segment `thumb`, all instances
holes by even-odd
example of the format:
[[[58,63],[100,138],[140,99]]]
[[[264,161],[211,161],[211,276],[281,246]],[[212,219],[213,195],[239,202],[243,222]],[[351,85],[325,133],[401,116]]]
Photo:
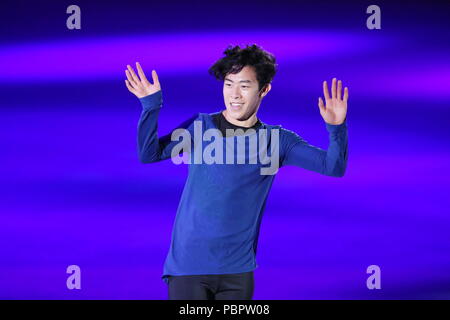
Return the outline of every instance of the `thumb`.
[[[325,106],[324,105],[323,101],[319,96],[318,105],[318,106],[321,112],[325,112],[326,110]]]
[[[152,76],[153,84],[155,85],[159,85],[159,80],[158,76],[156,72],[156,70],[152,70]]]

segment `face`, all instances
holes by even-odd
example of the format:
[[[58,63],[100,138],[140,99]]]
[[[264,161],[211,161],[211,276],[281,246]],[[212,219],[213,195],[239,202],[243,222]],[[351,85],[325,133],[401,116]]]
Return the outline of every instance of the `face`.
[[[223,94],[228,116],[236,120],[243,121],[249,119],[252,115],[257,113],[262,97],[264,97],[270,89],[270,83],[259,91],[257,78],[253,67],[245,66],[239,73],[233,74],[229,73],[224,80]]]

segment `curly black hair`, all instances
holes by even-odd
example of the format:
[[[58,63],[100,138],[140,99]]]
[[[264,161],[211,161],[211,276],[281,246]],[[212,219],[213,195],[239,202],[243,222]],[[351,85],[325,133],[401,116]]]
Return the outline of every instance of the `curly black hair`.
[[[240,45],[232,46],[230,44],[224,52],[225,56],[214,63],[209,69],[209,73],[219,80],[223,81],[227,74],[231,73],[234,74],[240,72],[245,66],[249,66],[253,67],[256,73],[260,91],[261,89],[271,82],[277,70],[276,60],[274,55],[264,50],[259,46],[255,44],[249,45],[247,44],[245,48],[241,49]]]

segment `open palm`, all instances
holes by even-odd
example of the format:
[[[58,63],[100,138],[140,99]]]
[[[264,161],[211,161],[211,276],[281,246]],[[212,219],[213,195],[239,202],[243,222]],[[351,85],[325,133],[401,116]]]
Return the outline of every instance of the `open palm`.
[[[332,81],[331,92],[331,99],[328,90],[327,82],[325,80],[323,83],[323,89],[325,100],[325,106],[322,99],[320,96],[318,104],[320,111],[320,113],[326,123],[336,125],[342,124],[346,118],[347,110],[348,90],[345,86],[343,98],[342,95],[342,81],[335,78],[334,77]]]
[[[152,70],[152,74],[153,84],[149,82],[144,73],[139,63],[136,61],[136,67],[138,71],[139,77],[138,77],[133,69],[130,65],[127,65],[127,70],[125,70],[126,75],[128,79],[124,81],[129,91],[131,92],[139,98],[141,98],[152,94],[158,92],[161,88],[157,74],[155,70]]]

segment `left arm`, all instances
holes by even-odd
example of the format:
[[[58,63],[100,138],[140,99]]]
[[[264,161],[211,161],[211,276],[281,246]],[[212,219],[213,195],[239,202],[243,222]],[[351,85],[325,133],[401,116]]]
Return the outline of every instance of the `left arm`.
[[[327,123],[326,127],[329,133],[329,145],[327,151],[310,144],[294,132],[282,128],[280,134],[281,143],[283,152],[281,154],[281,166],[290,165],[296,166],[328,176],[343,177],[347,166],[348,152],[348,137],[346,120],[341,125],[332,125]]]
[[[340,177],[344,176],[347,165],[348,155],[348,135],[346,119],[348,94],[348,88],[345,88],[343,97],[341,99],[342,81],[337,81],[335,77],[332,82],[332,94],[330,98],[326,81],[323,84],[324,95],[326,103],[326,106],[319,97],[319,105],[320,113],[326,123],[326,127],[329,133],[329,146],[327,150],[316,147],[310,144],[295,133],[285,129],[281,130],[282,153],[281,165],[293,165],[329,176]]]

